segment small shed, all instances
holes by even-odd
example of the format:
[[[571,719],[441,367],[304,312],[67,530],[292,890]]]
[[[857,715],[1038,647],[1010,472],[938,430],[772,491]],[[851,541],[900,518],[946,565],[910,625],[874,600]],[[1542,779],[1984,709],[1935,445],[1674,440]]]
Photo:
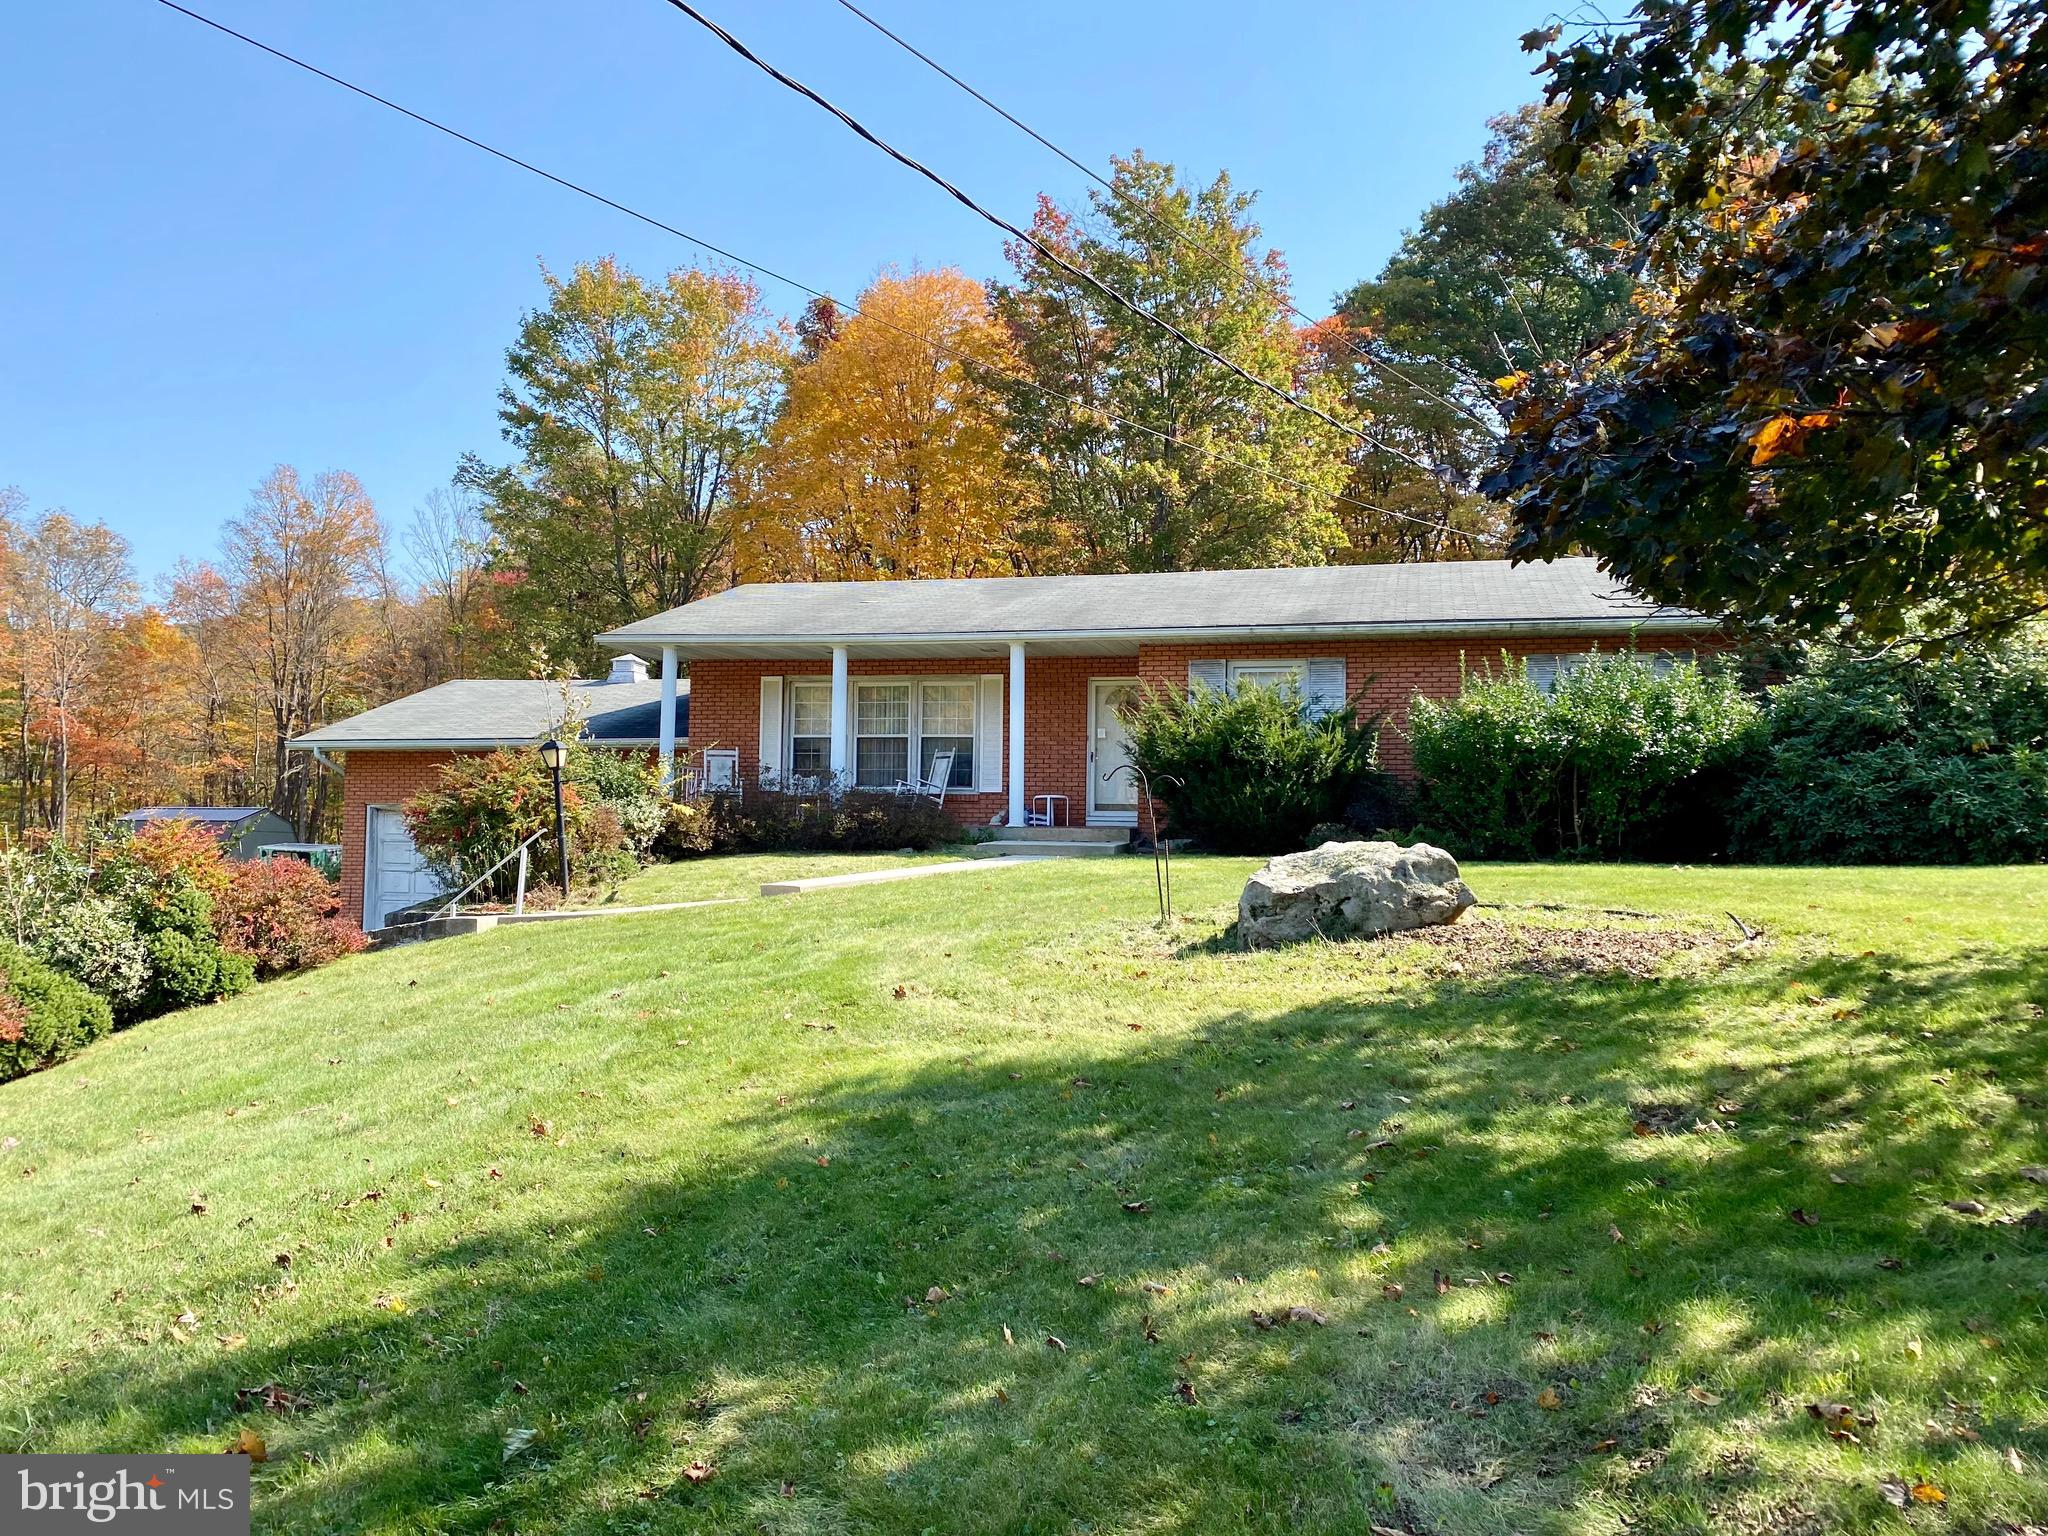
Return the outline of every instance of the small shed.
[[[136,808],[118,818],[118,823],[132,831],[154,821],[188,820],[212,834],[221,843],[224,854],[231,859],[254,860],[263,845],[289,843],[296,837],[295,828],[282,817],[264,807],[153,806]]]

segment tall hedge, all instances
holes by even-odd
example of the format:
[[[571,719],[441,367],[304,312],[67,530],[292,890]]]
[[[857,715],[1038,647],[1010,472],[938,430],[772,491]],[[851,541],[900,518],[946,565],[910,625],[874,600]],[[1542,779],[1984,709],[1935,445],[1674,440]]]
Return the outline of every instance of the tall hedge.
[[[1157,798],[1169,805],[1171,826],[1217,851],[1268,854],[1298,850],[1317,826],[1353,820],[1352,807],[1379,796],[1382,778],[1375,766],[1380,719],[1360,720],[1349,707],[1320,713],[1305,711],[1300,693],[1292,687],[1240,687],[1226,692],[1199,685],[1187,689],[1148,690],[1127,717],[1133,758],[1149,777]]]
[[[1812,658],[1806,672],[1770,691],[1766,725],[1731,808],[1734,854],[1745,860],[1806,863],[1969,863],[2037,861],[2048,857],[2048,648],[2037,634],[2000,647],[1927,659],[1914,655],[1861,656],[1839,651]]]
[[[1420,789],[1422,832],[1462,857],[1697,858],[1720,852],[1726,836],[1719,812],[1756,724],[1758,708],[1730,676],[1685,662],[1661,671],[1647,658],[1626,652],[1590,656],[1546,693],[1528,678],[1522,664],[1504,655],[1501,668],[1468,675],[1458,696],[1442,700],[1417,697],[1411,708],[1409,732]]]

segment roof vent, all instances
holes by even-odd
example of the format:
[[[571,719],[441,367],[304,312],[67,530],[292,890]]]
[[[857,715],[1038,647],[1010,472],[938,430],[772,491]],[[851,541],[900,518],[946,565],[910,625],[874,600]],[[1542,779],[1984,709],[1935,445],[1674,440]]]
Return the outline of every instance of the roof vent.
[[[649,668],[647,662],[639,656],[628,653],[613,657],[607,683],[645,683],[649,677]]]

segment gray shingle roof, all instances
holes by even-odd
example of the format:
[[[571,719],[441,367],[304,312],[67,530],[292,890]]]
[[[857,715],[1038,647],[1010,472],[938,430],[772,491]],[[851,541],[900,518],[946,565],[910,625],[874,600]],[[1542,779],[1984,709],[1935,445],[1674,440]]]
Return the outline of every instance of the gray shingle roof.
[[[188,820],[199,823],[235,823],[264,814],[266,808],[258,806],[236,807],[152,806],[132,809],[117,819],[123,822],[144,822],[158,820]]]
[[[524,745],[539,742],[562,718],[561,684],[546,680],[461,680],[441,684],[297,737],[292,745],[333,750],[372,747],[414,749]],[[571,683],[586,721],[585,739],[599,744],[635,745],[656,743],[659,736],[660,680]],[[688,735],[688,682],[678,683],[677,739]]]
[[[1482,634],[1541,629],[1605,630],[1710,628],[1711,622],[1685,610],[1660,607],[1629,592],[1585,557],[1526,565],[1484,561],[1151,574],[742,585],[601,635],[604,644],[641,648],[676,643],[687,655],[773,642],[1049,639],[1258,636],[1355,632]]]

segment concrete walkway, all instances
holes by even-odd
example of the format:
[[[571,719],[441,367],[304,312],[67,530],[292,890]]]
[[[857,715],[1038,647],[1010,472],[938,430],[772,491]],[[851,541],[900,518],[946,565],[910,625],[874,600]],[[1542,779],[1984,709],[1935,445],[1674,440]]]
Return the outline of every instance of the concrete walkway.
[[[929,876],[988,871],[1043,862],[1045,855],[1028,854],[965,860],[820,877],[762,883],[759,893],[764,897],[796,895],[823,890],[923,878]]]

